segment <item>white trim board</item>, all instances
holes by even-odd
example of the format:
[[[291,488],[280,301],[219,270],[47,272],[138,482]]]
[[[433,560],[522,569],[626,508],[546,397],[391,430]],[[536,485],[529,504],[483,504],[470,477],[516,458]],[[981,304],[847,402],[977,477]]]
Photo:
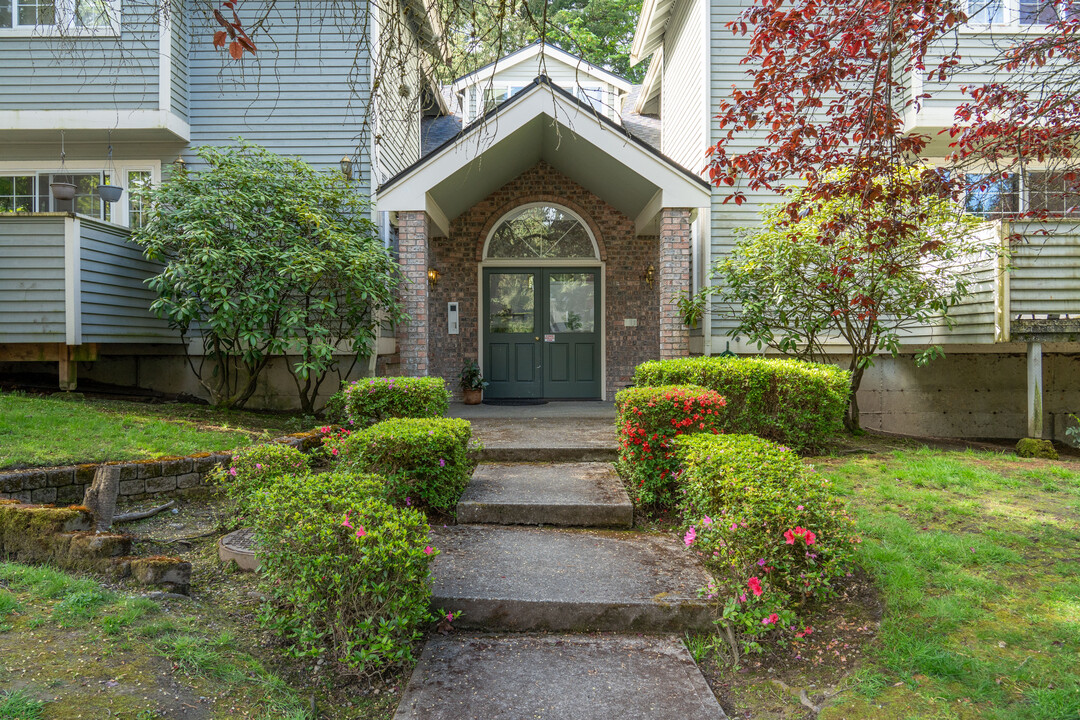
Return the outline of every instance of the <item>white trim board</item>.
[[[0,112],[0,127],[7,131],[78,130],[110,130],[115,131],[156,129],[165,130],[184,142],[190,141],[190,125],[169,110],[84,110],[80,111],[60,110],[9,110]]]

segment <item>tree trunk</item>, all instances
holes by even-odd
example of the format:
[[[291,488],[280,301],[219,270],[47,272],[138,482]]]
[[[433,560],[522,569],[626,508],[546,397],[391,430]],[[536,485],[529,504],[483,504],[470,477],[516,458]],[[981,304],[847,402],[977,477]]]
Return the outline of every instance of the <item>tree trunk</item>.
[[[861,430],[860,419],[860,413],[857,399],[857,395],[865,369],[856,365],[851,370],[851,378],[848,401],[848,405],[844,420],[845,429],[851,432],[857,432]]]
[[[100,465],[95,473],[92,483],[86,491],[82,504],[89,509],[94,518],[95,528],[98,532],[106,531],[112,526],[119,490],[120,467],[112,465]]]

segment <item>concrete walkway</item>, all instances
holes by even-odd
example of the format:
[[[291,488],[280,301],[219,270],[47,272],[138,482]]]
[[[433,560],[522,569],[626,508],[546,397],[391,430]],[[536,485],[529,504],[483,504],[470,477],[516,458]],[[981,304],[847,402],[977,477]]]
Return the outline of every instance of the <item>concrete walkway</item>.
[[[712,612],[696,595],[710,577],[676,537],[631,531],[633,509],[610,463],[596,461],[615,457],[614,413],[609,403],[563,403],[560,415],[551,404],[540,406],[453,406],[452,415],[470,418],[476,435],[487,447],[458,507],[458,525],[435,530],[433,542],[441,551],[433,566],[433,607],[462,613],[451,636],[429,639],[396,713],[395,720],[487,719],[724,718],[724,713],[680,640],[683,631],[712,629]],[[611,631],[636,635],[461,634],[463,629],[506,633]],[[643,637],[639,633],[680,633]]]

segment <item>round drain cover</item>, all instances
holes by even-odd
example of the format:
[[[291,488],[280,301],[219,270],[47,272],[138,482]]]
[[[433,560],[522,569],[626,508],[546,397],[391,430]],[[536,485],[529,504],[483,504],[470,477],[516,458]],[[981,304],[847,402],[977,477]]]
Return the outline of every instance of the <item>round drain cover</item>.
[[[243,528],[221,537],[218,544],[219,558],[225,562],[231,560],[235,561],[240,569],[246,571],[254,571],[258,569],[259,563],[254,551],[254,528]]]

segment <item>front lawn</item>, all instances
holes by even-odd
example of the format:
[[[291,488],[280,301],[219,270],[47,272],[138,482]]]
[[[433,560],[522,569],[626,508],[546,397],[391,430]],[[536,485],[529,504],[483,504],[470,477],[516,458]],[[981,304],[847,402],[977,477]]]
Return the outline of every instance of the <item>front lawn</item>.
[[[266,439],[314,426],[314,418],[307,423],[284,415],[221,411],[207,406],[174,404],[147,404],[108,400],[65,400],[0,392],[0,469],[96,462],[146,459],[162,456],[177,456],[209,451],[228,450],[247,445],[261,438]]]
[[[884,594],[885,610],[879,636],[869,649],[870,660],[859,670],[849,692],[842,693],[821,718],[1025,718],[1055,720],[1080,717],[1080,519],[1080,463],[1025,460],[989,452],[945,452],[921,449],[858,458],[822,469],[851,500],[864,541],[860,561],[877,580]]]
[[[1061,720],[1080,717],[1080,498],[1080,461],[1022,460],[1003,452],[924,448],[914,441],[867,437],[843,441],[851,456],[808,459],[850,503],[862,540],[857,559],[865,571],[852,578],[843,595],[809,618],[814,633],[763,655],[748,656],[738,670],[717,662],[700,637],[691,637],[691,647],[731,716],[761,719],[818,718],[822,720],[1001,719]],[[800,700],[801,691],[821,712],[817,715]]]

